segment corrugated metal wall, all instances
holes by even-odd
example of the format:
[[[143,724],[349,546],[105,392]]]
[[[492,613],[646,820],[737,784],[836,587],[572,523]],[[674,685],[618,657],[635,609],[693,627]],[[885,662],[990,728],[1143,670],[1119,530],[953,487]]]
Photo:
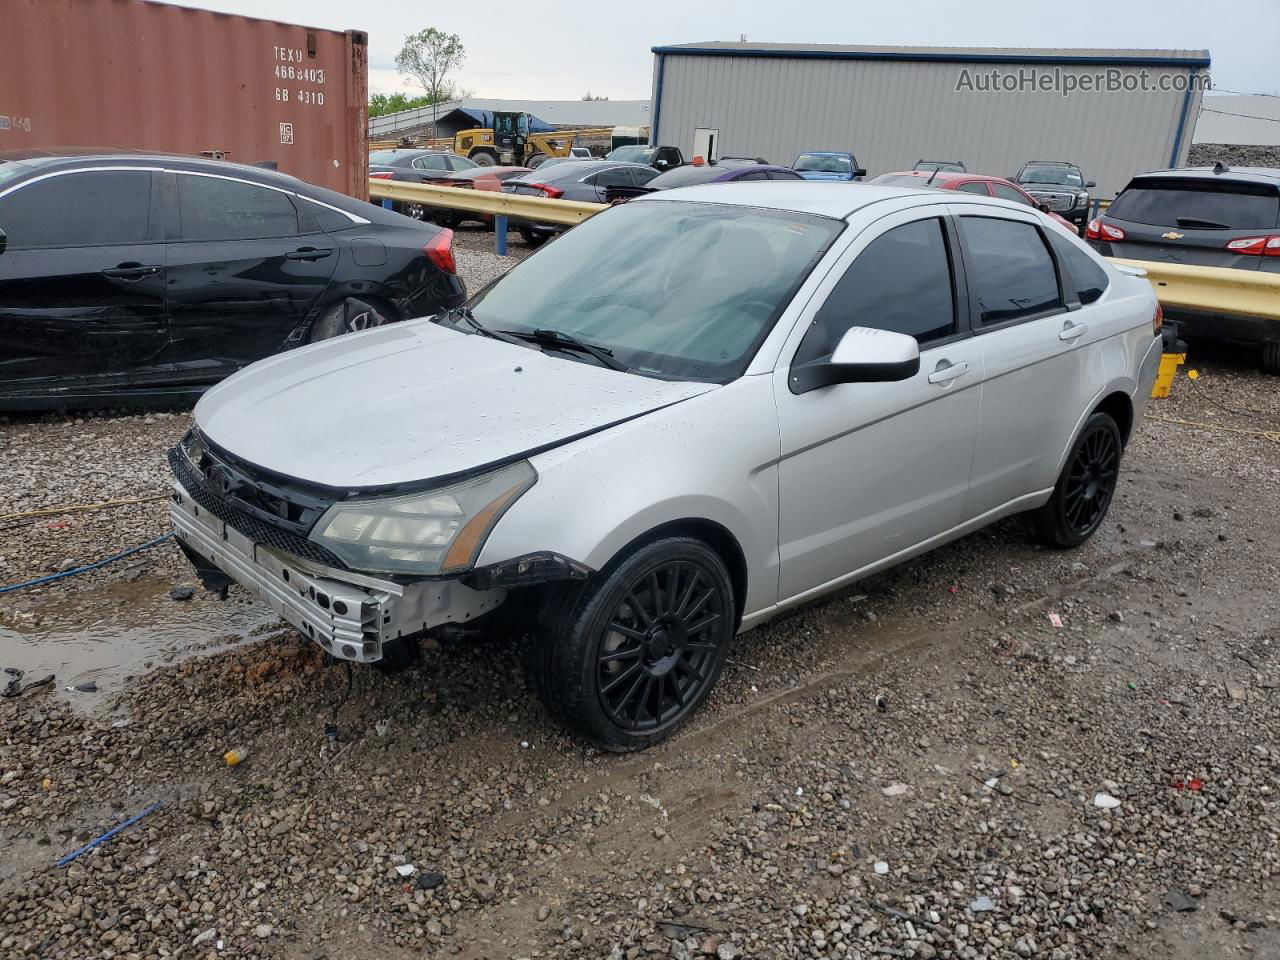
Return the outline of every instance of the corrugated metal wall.
[[[1074,92],[1069,96],[1043,91],[998,92],[956,91],[963,68],[973,75],[996,68],[1007,72],[1029,69],[1029,65],[655,53],[654,98],[658,141],[691,151],[695,127],[719,130],[719,156],[760,156],[785,165],[806,149],[852,150],[871,175],[911,168],[919,158],[960,160],[972,171],[1008,177],[1027,159],[1063,159],[1078,162],[1087,178],[1097,180],[1096,196],[1111,198],[1135,173],[1169,166],[1182,115],[1186,116],[1177,162],[1185,162],[1201,92]],[[1188,67],[1120,67],[1125,74],[1145,69],[1154,83],[1161,74],[1186,78]],[[1044,66],[1037,69],[1090,74],[1107,68],[1094,66]]]

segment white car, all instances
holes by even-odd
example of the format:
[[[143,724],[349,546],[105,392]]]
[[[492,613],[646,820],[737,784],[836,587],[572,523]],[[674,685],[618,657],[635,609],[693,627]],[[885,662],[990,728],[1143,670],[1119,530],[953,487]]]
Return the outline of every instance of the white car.
[[[1109,508],[1125,443],[1146,405],[1160,360],[1160,307],[1141,271],[1118,270],[1025,205],[968,195],[841,184],[759,181],[666,191],[607,210],[567,233],[473,298],[469,308],[320,343],[259,362],[209,391],[196,408],[194,429],[170,455],[176,478],[172,515],[180,542],[211,589],[242,583],[337,659],[371,662],[403,659],[413,636],[506,609],[529,611],[533,632],[532,681],[554,714],[579,734],[611,750],[637,749],[670,735],[710,693],[738,631],[1010,515],[1025,512],[1048,543],[1074,547],[1095,532]]]

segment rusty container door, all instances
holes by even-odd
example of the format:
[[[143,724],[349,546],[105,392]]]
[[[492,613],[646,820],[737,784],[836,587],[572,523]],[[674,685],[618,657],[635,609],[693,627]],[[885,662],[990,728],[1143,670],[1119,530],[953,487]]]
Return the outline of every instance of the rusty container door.
[[[358,198],[367,198],[367,35],[359,31],[340,32],[187,8],[146,0],[0,0],[0,29],[3,51],[0,55],[0,151],[81,147],[149,150],[220,157],[240,163],[275,162],[281,171]]]

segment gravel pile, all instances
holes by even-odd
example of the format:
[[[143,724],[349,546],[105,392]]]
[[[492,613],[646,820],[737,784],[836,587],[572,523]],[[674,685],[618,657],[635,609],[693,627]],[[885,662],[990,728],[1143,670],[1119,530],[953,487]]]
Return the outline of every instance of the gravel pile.
[[[504,957],[623,958],[1173,958],[1274,953],[1280,914],[1280,596],[1279,443],[1249,432],[1280,413],[1275,383],[1232,354],[1207,354],[1138,428],[1110,520],[1085,548],[1064,553],[1036,548],[1013,521],[992,528],[743,636],[710,704],[674,742],[633,757],[602,756],[552,727],[525,686],[520,641],[484,636],[424,645],[421,666],[394,676],[359,668],[325,668],[316,648],[282,628],[266,628],[236,649],[154,669],[88,716],[43,693],[0,702],[0,956],[136,958]],[[5,423],[6,448],[57,481],[49,497],[90,495],[69,484],[85,463],[75,431],[116,431],[112,457],[138,481],[159,481],[154,452],[181,432],[181,420]],[[63,869],[53,861],[156,802],[161,808]],[[235,767],[222,758],[232,748],[246,753]],[[38,458],[30,446],[55,436]]]
[[[1194,166],[1211,165],[1215,162],[1220,161],[1229,165],[1254,166],[1280,168],[1280,146],[1224,144],[1197,143],[1192,145],[1188,154],[1188,165]]]

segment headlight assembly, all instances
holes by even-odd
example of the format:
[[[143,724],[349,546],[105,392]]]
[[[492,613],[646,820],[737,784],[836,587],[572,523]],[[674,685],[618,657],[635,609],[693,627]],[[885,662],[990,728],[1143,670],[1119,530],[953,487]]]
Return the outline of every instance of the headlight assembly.
[[[429,491],[391,498],[373,498],[334,503],[319,520],[309,538],[321,544],[355,570],[408,575],[428,576],[466,571],[472,567],[490,531],[508,507],[535,483],[538,474],[526,460],[493,471]]]

